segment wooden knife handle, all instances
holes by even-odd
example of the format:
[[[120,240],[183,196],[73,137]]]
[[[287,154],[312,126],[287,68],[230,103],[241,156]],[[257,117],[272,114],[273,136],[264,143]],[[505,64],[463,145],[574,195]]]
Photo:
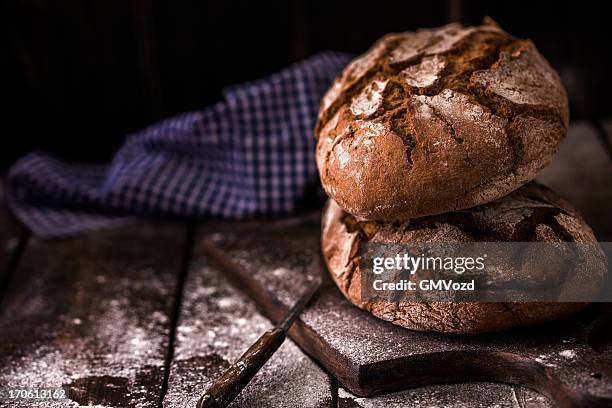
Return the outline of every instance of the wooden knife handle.
[[[224,373],[206,392],[199,401],[197,406],[198,408],[213,407],[226,407],[242,390],[250,381],[259,370],[269,359],[280,346],[283,342],[286,336],[284,331],[279,328],[274,328],[266,332],[241,356],[239,360],[229,367]]]

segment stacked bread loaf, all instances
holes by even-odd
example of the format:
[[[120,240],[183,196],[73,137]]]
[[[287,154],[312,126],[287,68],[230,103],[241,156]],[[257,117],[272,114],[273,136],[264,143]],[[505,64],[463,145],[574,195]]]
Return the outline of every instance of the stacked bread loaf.
[[[323,253],[332,277],[348,300],[378,317],[411,329],[463,333],[499,330],[518,325],[533,324],[569,314],[585,306],[577,303],[478,303],[361,301],[359,245],[366,241],[381,243],[495,241],[562,241],[597,242],[591,230],[571,206],[549,190],[531,181],[553,158],[568,129],[568,103],[566,93],[556,72],[539,53],[531,41],[515,38],[487,19],[481,26],[469,27],[453,24],[439,28],[387,35],[373,45],[371,49],[348,65],[324,97],[315,131],[318,138],[316,156],[321,182],[330,199],[324,213],[322,240]],[[603,275],[605,270],[594,270],[592,274]]]

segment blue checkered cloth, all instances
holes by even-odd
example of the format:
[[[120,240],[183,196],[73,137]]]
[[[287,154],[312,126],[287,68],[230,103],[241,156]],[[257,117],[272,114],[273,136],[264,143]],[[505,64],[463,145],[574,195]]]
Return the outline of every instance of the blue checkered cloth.
[[[315,162],[313,129],[320,100],[336,76],[349,60],[347,55],[328,52],[316,55],[265,79],[226,89],[222,101],[205,109],[164,120],[128,137],[108,166],[68,164],[40,152],[31,153],[13,165],[8,176],[9,204],[15,215],[37,236],[47,238],[71,235],[92,229],[122,224],[135,215],[149,216],[216,217],[239,219],[262,215],[280,215],[292,212],[309,187],[318,182]]]

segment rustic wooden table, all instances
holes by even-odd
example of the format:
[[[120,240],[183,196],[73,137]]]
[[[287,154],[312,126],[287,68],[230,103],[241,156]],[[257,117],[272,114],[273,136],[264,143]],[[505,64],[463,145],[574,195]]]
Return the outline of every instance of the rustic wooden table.
[[[210,265],[202,245],[208,226],[147,221],[118,229],[96,232],[69,239],[42,241],[31,236],[11,218],[6,208],[4,192],[0,190],[0,387],[69,387],[70,399],[37,403],[0,400],[0,407],[10,407],[95,405],[105,407],[193,407],[201,392],[271,324],[250,299],[233,287],[226,276]],[[552,405],[548,399],[527,388],[497,383],[470,383],[429,386],[371,398],[359,398],[349,392],[289,339],[239,396],[232,406],[259,407],[305,407],[454,406],[544,407]],[[612,240],[612,148],[612,122],[598,124],[584,122],[574,124],[557,158],[539,179],[573,202],[582,212],[602,242]]]

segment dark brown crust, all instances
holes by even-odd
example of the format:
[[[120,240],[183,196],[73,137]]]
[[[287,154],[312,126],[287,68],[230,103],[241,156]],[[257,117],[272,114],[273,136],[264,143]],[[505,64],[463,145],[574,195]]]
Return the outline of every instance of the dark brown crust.
[[[534,178],[538,172],[550,162],[566,132],[568,124],[568,105],[565,91],[556,73],[528,40],[514,39],[493,23],[475,27],[464,27],[453,24],[436,29],[386,35],[365,54],[349,64],[323,99],[315,133],[318,138],[317,163],[322,183],[328,195],[349,213],[366,219],[399,220],[430,215],[472,207],[502,197]]]
[[[565,303],[459,303],[437,302],[426,303],[406,302],[361,302],[361,272],[359,266],[359,244],[365,240],[382,243],[437,242],[503,241],[569,241],[589,243],[597,242],[591,230],[582,219],[568,204],[546,188],[532,182],[504,198],[472,209],[400,222],[378,222],[361,220],[345,212],[331,199],[324,211],[322,241],[323,253],[331,275],[341,291],[350,302],[380,318],[401,326],[416,330],[467,333],[501,330],[520,325],[533,324],[561,317],[581,309],[585,304]],[[573,269],[564,271],[572,277],[583,279],[597,288],[603,280],[606,269],[604,255],[594,263],[602,266],[579,271]],[[524,276],[511,276],[507,279],[523,279]]]

